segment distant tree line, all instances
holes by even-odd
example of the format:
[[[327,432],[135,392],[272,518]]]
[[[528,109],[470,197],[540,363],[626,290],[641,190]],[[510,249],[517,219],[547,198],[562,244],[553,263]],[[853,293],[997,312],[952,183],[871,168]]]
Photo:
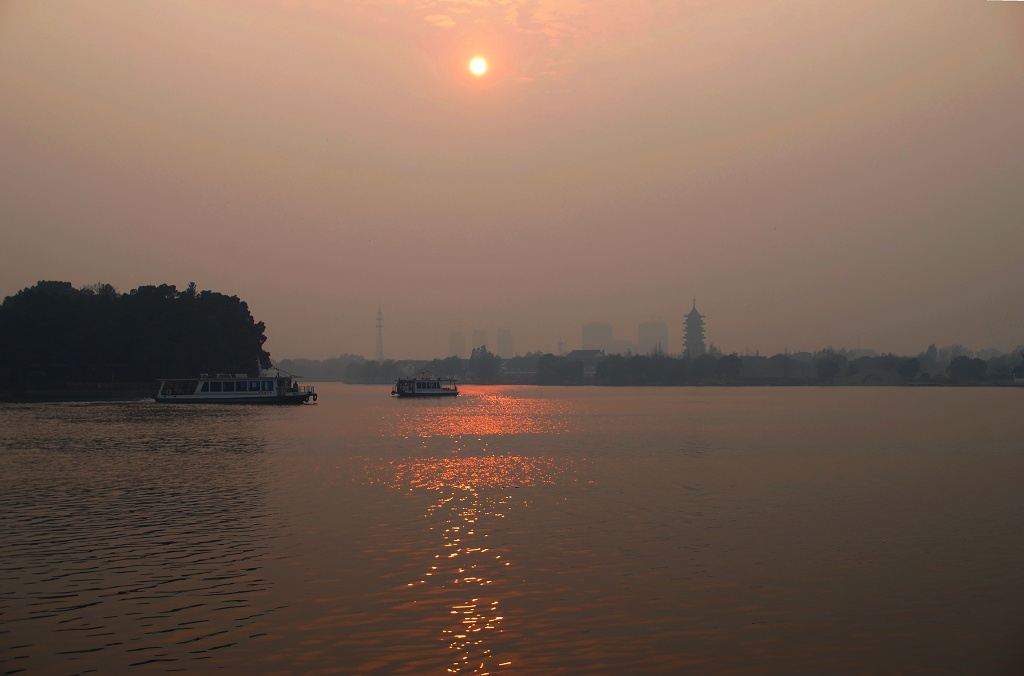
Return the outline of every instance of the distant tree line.
[[[412,376],[425,371],[442,378],[449,378],[481,384],[494,384],[501,382],[503,360],[489,351],[484,345],[474,349],[470,358],[466,360],[453,356],[444,359],[399,361],[393,360],[374,361],[348,355],[318,363],[311,360],[283,360],[280,365],[285,369],[315,380],[323,376],[336,375],[323,380],[339,380],[350,383],[367,384],[393,383],[399,378]],[[339,361],[345,362],[340,374],[335,367],[330,374],[322,367],[324,363],[335,365]]]
[[[1016,354],[998,354],[985,359],[951,350],[944,355],[933,347],[915,357],[891,355],[866,355],[828,348],[815,353],[805,352],[776,354],[771,356],[711,353],[694,358],[657,353],[646,355],[609,355],[590,365],[572,357],[538,353],[503,360],[483,347],[475,349],[469,359],[454,357],[424,361],[373,361],[349,355],[322,362],[307,360],[284,361],[281,366],[316,380],[340,380],[352,383],[390,383],[423,370],[471,383],[525,383],[545,385],[664,386],[697,385],[999,385],[1013,382],[1015,369],[1018,381],[1024,382],[1024,366]],[[345,365],[343,369],[336,368],[342,361]]]
[[[719,383],[729,382],[739,377],[742,370],[742,360],[736,355],[717,356],[712,354],[705,354],[692,359],[688,357],[673,357],[663,354],[625,356],[612,355],[598,364],[595,373],[595,383],[605,385],[675,385]]]
[[[259,366],[270,367],[270,355],[263,347],[266,340],[264,323],[255,322],[246,303],[238,298],[211,291],[198,291],[194,282],[181,292],[174,285],[142,286],[122,294],[106,283],[76,289],[64,281],[42,281],[5,299],[0,307],[0,377],[5,389],[17,390],[59,387],[74,383],[128,382],[141,384],[162,377],[185,377],[204,372],[254,373]]]
[[[882,385],[905,384],[936,385],[1007,384],[1014,382],[1014,371],[1022,372],[1021,358],[1014,354],[998,354],[985,359],[967,354],[952,354],[942,358],[934,346],[914,357],[899,356],[891,354],[851,357],[841,351],[824,350],[814,355],[815,374],[820,382],[831,384],[856,385]]]

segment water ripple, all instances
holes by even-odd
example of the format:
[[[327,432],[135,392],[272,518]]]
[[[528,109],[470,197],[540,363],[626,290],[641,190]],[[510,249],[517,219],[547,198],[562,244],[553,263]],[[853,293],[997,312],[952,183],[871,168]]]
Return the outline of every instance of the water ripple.
[[[0,415],[19,417],[18,435],[0,435],[0,534],[0,671],[85,672],[129,667],[188,668],[214,653],[239,646],[249,639],[247,627],[266,612],[261,602],[273,585],[260,573],[280,524],[267,509],[259,466],[264,443],[247,410],[174,410],[142,403],[124,404],[8,407]]]

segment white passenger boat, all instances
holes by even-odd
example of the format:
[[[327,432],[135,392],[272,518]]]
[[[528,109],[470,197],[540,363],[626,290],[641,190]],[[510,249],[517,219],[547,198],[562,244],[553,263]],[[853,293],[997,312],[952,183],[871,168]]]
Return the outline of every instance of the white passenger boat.
[[[440,378],[426,371],[413,378],[401,378],[397,380],[391,394],[400,397],[441,397],[458,395],[457,380],[450,378]]]
[[[259,375],[254,377],[246,374],[202,374],[193,378],[171,378],[161,379],[159,389],[155,397],[156,401],[162,403],[270,404],[300,404],[318,400],[313,386],[302,386],[297,381],[298,376],[275,369],[260,369]]]

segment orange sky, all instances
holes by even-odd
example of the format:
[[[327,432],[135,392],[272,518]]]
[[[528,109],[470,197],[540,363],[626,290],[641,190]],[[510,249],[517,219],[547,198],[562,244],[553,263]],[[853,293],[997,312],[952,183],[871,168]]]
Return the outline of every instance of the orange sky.
[[[143,284],[189,284],[240,296],[266,325],[274,358],[374,354],[377,303],[384,311],[386,357],[443,357],[449,331],[511,329],[516,352],[578,347],[583,322],[609,321],[617,338],[636,341],[637,324],[659,317],[669,325],[672,352],[681,347],[682,319],[695,295],[711,341],[728,351],[816,350],[828,345],[917,353],[932,342],[1009,349],[1024,342],[1020,297],[1024,289],[1024,7],[1023,3],[734,1],[692,2],[547,0],[223,1],[90,0],[86,2],[8,2],[0,10],[0,297],[45,279],[111,283],[122,292]],[[475,54],[488,58],[488,73],[477,79],[467,68]]]

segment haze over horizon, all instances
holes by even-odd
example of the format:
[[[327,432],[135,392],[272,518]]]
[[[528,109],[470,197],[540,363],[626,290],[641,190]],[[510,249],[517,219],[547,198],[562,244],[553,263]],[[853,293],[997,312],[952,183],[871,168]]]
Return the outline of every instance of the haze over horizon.
[[[579,347],[584,322],[610,322],[617,338],[636,340],[636,325],[661,317],[677,353],[692,298],[707,317],[707,338],[726,352],[816,350],[830,345],[915,355],[930,343],[1009,350],[1024,342],[1024,124],[1024,7],[1021,3],[903,2],[814,3],[783,0],[679,3],[553,0],[204,1],[96,0],[86,3],[9,2],[0,6],[0,298],[45,279],[112,284],[121,291],[166,282],[240,296],[265,326],[274,359],[375,353],[377,306],[384,312],[384,350],[390,359],[445,356],[449,331],[512,329],[515,352]],[[468,69],[472,57],[486,58],[487,70],[478,76]]]

